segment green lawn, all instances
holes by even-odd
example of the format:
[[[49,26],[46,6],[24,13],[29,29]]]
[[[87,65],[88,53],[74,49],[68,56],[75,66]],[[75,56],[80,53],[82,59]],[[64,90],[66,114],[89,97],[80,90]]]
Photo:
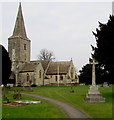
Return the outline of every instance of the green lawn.
[[[112,118],[112,86],[110,87],[101,87],[99,88],[101,92],[106,99],[106,102],[104,103],[86,103],[84,102],[84,98],[89,88],[89,86],[75,86],[74,88],[75,92],[74,93],[70,93],[70,91],[71,87],[69,86],[58,86],[60,87],[54,86],[43,86],[41,87],[35,87],[33,88],[33,92],[31,92],[27,91],[29,90],[23,91],[31,94],[35,94],[48,97],[56,99],[63,101],[67,103],[69,103],[74,106],[77,107],[94,118]],[[53,116],[53,113],[51,114],[52,110],[51,109],[50,114]],[[18,87],[18,88],[15,89],[22,89]],[[11,88],[14,89],[16,88]]]
[[[20,100],[36,100],[34,101],[40,100],[41,102],[42,103],[35,104],[31,104],[23,106],[11,106],[3,105],[2,110],[2,118],[66,118],[67,116],[59,109],[54,105],[46,101],[36,98],[22,95],[22,99]],[[7,97],[10,98],[10,101],[14,101],[11,93],[9,93],[8,92]]]

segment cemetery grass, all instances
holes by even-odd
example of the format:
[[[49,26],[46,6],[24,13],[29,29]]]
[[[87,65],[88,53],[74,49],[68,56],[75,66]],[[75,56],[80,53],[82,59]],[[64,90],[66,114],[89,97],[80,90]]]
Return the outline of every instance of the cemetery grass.
[[[48,102],[49,101],[41,100],[41,99],[28,96],[22,95],[22,98],[19,100],[28,100],[41,101],[41,103],[36,104],[32,104],[20,106],[13,106],[3,105],[2,108],[2,118],[11,118],[9,119],[14,118],[67,118],[67,116],[59,109],[54,105],[53,104]],[[9,93],[5,95],[11,100],[9,101],[15,101],[12,96],[14,95],[11,93]]]
[[[95,118],[112,118],[112,86],[114,87],[114,85],[109,85],[111,86],[109,87],[100,87],[100,86],[99,84],[99,89],[103,96],[104,97],[106,98],[106,102],[104,103],[86,103],[84,100],[84,98],[87,93],[89,89],[89,86],[74,86],[74,88],[73,88],[75,92],[74,93],[70,93],[71,87],[69,86],[45,86],[35,87],[33,88],[33,92],[28,92],[27,90],[23,92],[39,95],[43,96],[48,97],[62,101],[66,103],[68,103],[74,106],[75,107],[79,108],[79,109],[88,114],[92,117]],[[18,89],[20,89],[19,86]]]

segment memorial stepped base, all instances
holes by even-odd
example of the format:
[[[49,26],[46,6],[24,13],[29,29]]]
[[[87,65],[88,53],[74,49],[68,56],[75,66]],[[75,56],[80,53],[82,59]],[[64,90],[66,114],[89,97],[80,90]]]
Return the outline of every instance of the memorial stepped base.
[[[103,98],[101,93],[99,92],[98,87],[99,86],[94,85],[92,86],[90,86],[90,88],[88,92],[88,93],[84,99],[85,99],[85,102],[105,102],[105,98]]]

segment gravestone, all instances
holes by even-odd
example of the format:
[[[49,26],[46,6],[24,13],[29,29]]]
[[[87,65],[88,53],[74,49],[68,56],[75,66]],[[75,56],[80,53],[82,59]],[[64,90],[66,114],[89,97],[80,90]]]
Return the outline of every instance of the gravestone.
[[[99,92],[98,87],[96,84],[96,80],[95,71],[95,65],[98,64],[97,60],[96,62],[94,58],[91,62],[90,60],[90,64],[92,64],[92,85],[91,85],[89,90],[85,98],[85,102],[105,102],[105,98],[103,98],[101,93]]]
[[[31,86],[28,86],[28,90],[31,92],[33,92],[33,90]]]
[[[72,82],[71,85],[70,93],[74,93],[74,84]]]
[[[21,99],[21,94],[18,90],[14,90],[14,93],[13,98],[16,99]]]
[[[24,86],[22,86],[21,91],[25,91],[26,90]]]
[[[103,87],[109,87],[109,83],[108,82],[104,82],[103,85]]]
[[[7,102],[8,104],[10,102],[8,98],[4,95],[2,96],[2,100]]]
[[[7,87],[3,86],[2,87],[2,100],[7,102],[8,104],[9,102],[9,100],[7,96],[6,96],[8,92],[8,91]]]

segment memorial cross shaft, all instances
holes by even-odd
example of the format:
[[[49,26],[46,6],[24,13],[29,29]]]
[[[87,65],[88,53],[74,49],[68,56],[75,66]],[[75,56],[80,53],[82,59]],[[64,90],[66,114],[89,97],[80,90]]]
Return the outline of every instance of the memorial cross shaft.
[[[99,63],[94,59],[93,58],[91,62],[90,60],[90,64],[92,64],[92,86],[95,86],[96,84],[96,80],[95,69],[95,65]]]
[[[105,98],[102,97],[102,95],[98,89],[98,85],[97,87],[96,82],[95,78],[96,80],[95,73],[95,65],[99,63],[96,61],[95,61],[94,57],[91,61],[89,61],[91,65],[92,63],[92,85],[91,85],[89,90],[88,93],[85,98],[84,98],[86,102],[105,102]]]

